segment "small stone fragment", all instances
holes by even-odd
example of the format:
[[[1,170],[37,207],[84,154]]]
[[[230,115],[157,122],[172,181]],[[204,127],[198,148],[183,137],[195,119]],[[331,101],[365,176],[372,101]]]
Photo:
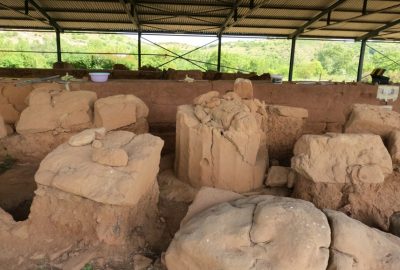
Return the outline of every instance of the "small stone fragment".
[[[219,96],[219,92],[217,91],[210,91],[210,92],[203,94],[197,97],[193,100],[193,103],[196,105],[203,105],[207,102],[211,100],[211,99]]]
[[[102,148],[103,146],[102,142],[99,140],[94,140],[92,144],[92,147],[95,148]]]
[[[86,145],[91,143],[95,140],[96,136],[96,134],[101,134],[105,135],[105,128],[100,128],[96,129],[88,129],[81,132],[71,137],[70,138],[68,142],[71,146],[81,146]]]
[[[266,183],[265,181],[266,186],[273,187],[283,187],[287,185],[289,176],[291,169],[286,167],[280,166],[273,166],[269,168]]]
[[[148,268],[152,263],[152,259],[149,258],[139,254],[135,255],[134,254],[133,261],[134,270],[144,270],[148,269]]]
[[[253,97],[253,88],[252,84],[250,80],[241,78],[237,78],[234,83],[234,92],[240,97],[244,99],[252,99]]]

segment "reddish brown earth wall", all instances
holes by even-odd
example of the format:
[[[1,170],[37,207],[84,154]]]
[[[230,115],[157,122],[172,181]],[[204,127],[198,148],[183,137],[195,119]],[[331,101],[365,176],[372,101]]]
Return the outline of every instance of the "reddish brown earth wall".
[[[383,104],[376,99],[377,86],[362,84],[311,85],[291,84],[273,84],[260,81],[253,81],[255,97],[267,103],[301,107],[308,109],[309,115],[306,132],[321,133],[328,131],[339,131],[344,123],[349,108],[353,103]],[[133,94],[144,100],[150,109],[149,120],[152,132],[159,135],[163,134],[173,141],[176,110],[178,105],[189,104],[197,95],[213,90],[223,93],[233,88],[233,81],[229,80],[211,81],[197,81],[193,83],[186,83],[181,81],[165,80],[112,80],[105,83],[82,82],[84,83],[72,83],[72,89],[90,90],[96,92],[99,98],[119,94]],[[21,100],[28,92],[26,88],[31,86],[24,86],[25,90],[13,89],[15,100]],[[400,111],[400,102],[396,101],[392,104],[395,111]],[[0,83],[0,86],[9,87],[14,83]],[[18,90],[22,94],[16,93]]]

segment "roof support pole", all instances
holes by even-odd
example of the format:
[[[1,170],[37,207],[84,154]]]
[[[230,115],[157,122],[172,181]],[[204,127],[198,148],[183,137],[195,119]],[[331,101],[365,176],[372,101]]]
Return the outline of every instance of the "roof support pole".
[[[137,43],[138,49],[138,70],[142,69],[141,68],[141,36],[142,34],[139,30],[138,35],[138,45]]]
[[[364,59],[365,51],[367,40],[365,39],[361,41],[361,45],[359,59],[358,69],[357,76],[357,82],[360,82],[362,80],[363,68]]]
[[[61,47],[60,32],[57,28],[56,30],[56,40],[57,56],[57,62],[60,63],[62,62],[62,54]]]
[[[218,36],[218,47],[217,62],[217,71],[220,72],[221,70],[221,42],[222,36],[220,33]]]
[[[290,81],[290,83],[293,79],[294,64],[295,56],[295,52],[297,37],[293,37],[295,38],[292,38],[291,48],[290,57],[289,72],[288,77],[288,81]]]

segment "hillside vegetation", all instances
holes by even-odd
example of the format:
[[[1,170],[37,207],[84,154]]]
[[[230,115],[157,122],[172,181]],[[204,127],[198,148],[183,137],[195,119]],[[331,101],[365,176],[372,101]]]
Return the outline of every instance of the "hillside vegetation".
[[[360,42],[340,41],[298,40],[295,59],[294,80],[317,80],[352,81],[356,78],[360,46]],[[63,33],[61,43],[63,52],[62,59],[73,64],[78,68],[91,69],[110,69],[116,63],[124,64],[131,69],[137,69],[137,37],[134,35]],[[248,72],[280,74],[287,78],[288,72],[291,41],[284,39],[244,39],[244,40],[224,38],[222,45],[222,71],[227,72]],[[20,68],[24,67],[41,68],[51,68],[56,59],[56,53],[55,34],[42,32],[20,32],[2,31],[0,35],[0,67],[7,67]],[[177,59],[166,64],[162,64],[173,59],[174,54],[143,40],[142,45],[142,65],[163,68],[216,70],[217,54],[217,42],[183,56],[189,58],[192,62],[181,59]],[[386,43],[368,42],[368,46],[366,51],[363,75],[369,80],[368,74],[376,67],[386,68],[388,76],[394,81],[400,81],[400,43]],[[179,42],[163,42],[158,44],[177,54],[181,55],[194,50],[197,46]],[[113,55],[95,53],[116,53]],[[14,53],[5,51],[25,51]],[[27,51],[36,51],[40,53],[31,53]]]

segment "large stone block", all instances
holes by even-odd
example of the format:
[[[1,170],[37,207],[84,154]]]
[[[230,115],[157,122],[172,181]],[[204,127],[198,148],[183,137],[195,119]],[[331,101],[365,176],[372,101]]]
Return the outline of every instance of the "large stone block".
[[[366,182],[364,183],[380,183],[384,181],[384,177],[392,173],[392,160],[382,140],[379,136],[370,134],[343,134],[329,133],[324,135],[303,135],[296,143],[292,160],[292,168],[300,174],[314,182],[337,183]]]
[[[3,265],[12,265],[7,269],[35,269],[34,265],[43,259],[60,269],[80,269],[84,266],[76,268],[70,266],[75,259],[89,253],[96,257],[124,260],[133,252],[138,252],[140,248],[155,243],[160,234],[157,207],[159,192],[156,180],[163,140],[149,134],[138,135],[125,131],[116,131],[109,133],[96,141],[99,148],[99,142],[104,149],[120,149],[128,154],[128,165],[116,167],[101,164],[92,160],[92,151],[98,149],[89,144],[81,146],[72,146],[67,143],[61,145],[43,160],[35,176],[37,187],[28,220],[16,223],[0,213],[0,260]],[[83,260],[83,265],[91,259]]]
[[[93,151],[99,150],[89,145],[75,147],[66,143],[61,145],[47,156],[41,163],[40,167],[35,177],[36,182],[41,185],[53,187],[63,191],[87,198],[97,202],[115,205],[135,205],[140,199],[142,194],[144,194],[153,186],[158,172],[158,168],[163,141],[159,138],[148,134],[136,135],[135,137],[133,133],[125,131],[116,131],[108,134],[104,139],[100,140],[103,148],[110,149],[120,149],[125,151],[128,155],[128,162],[126,166],[108,166],[92,160]]]
[[[400,164],[400,131],[395,130],[391,132],[390,132],[387,138],[388,145],[388,149],[391,155],[392,160],[394,164]]]
[[[175,172],[180,180],[187,182],[196,187],[207,186],[230,190],[237,192],[246,192],[262,186],[268,159],[268,154],[266,146],[265,135],[261,128],[261,121],[266,117],[261,104],[258,100],[248,101],[255,106],[244,103],[238,95],[232,92],[219,99],[217,92],[210,92],[199,97],[194,100],[195,106],[185,105],[178,107],[177,118],[176,151]]]
[[[245,198],[219,204],[201,212],[192,218],[177,232],[166,253],[165,259],[168,269],[181,270],[213,269],[228,270],[273,269],[322,270],[327,268],[329,256],[329,246],[331,238],[329,225],[325,215],[310,203],[289,198],[275,197],[266,195]]]
[[[92,126],[93,108],[94,101],[97,99],[96,93],[89,91],[71,91],[51,90],[47,87],[45,88],[41,87],[32,91],[29,97],[29,105],[22,113],[16,127],[17,132],[21,134],[33,133],[37,133],[55,130],[60,131],[72,131],[81,130]]]
[[[140,99],[133,95],[117,95],[104,98],[98,99],[95,104],[94,109],[94,120],[96,127],[104,127],[108,130],[111,130],[127,126],[137,122],[140,119],[146,118],[148,116],[149,110],[145,103]]]
[[[270,159],[276,159],[284,162],[288,160],[292,157],[294,144],[303,133],[304,126],[308,117],[308,110],[301,108],[277,105],[266,105],[266,111],[268,115],[264,128],[267,138],[268,151]]]
[[[356,220],[350,218],[344,214],[336,211],[328,210],[323,210],[328,218],[332,233],[332,237],[330,263],[328,270],[350,269],[355,270],[374,270],[378,269],[393,270],[400,269],[400,238],[390,234],[369,227]]]
[[[379,135],[384,137],[388,136],[391,131],[396,130],[400,130],[400,114],[394,111],[390,110],[385,107],[373,105],[359,104],[354,104],[350,116],[346,123],[345,128],[345,133],[370,133]]]

